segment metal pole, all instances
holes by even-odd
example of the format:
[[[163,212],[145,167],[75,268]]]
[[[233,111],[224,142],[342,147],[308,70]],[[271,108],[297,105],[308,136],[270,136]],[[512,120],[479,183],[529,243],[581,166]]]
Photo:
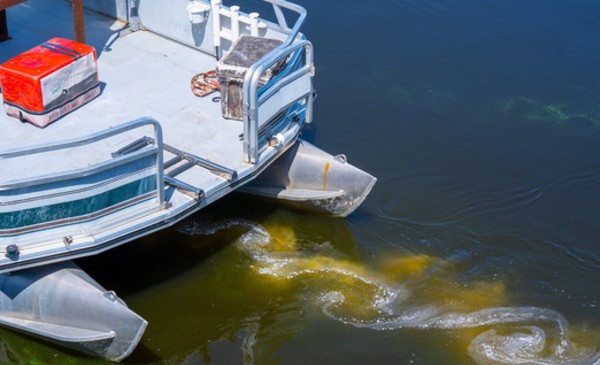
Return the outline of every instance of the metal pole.
[[[231,42],[233,43],[240,37],[239,20],[239,15],[240,7],[238,6],[232,6],[230,7],[231,17],[230,15],[231,23]]]
[[[215,46],[216,59],[219,60],[221,51],[221,34],[220,36],[221,28],[221,24],[220,20],[221,12],[220,14],[221,8],[222,0],[211,0],[212,12],[212,18],[213,38],[214,48]]]
[[[86,43],[84,17],[82,0],[72,0],[73,18],[75,38],[76,41],[82,43]]]

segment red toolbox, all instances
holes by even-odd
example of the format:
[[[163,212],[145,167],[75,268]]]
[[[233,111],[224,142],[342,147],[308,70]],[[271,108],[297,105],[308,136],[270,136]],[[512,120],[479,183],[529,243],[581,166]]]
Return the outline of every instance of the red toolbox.
[[[39,127],[44,127],[61,117],[88,102],[100,94],[97,69],[96,54],[93,47],[70,40],[59,38],[54,38],[0,65],[0,82],[5,109],[8,115],[14,116],[24,122],[29,122]]]

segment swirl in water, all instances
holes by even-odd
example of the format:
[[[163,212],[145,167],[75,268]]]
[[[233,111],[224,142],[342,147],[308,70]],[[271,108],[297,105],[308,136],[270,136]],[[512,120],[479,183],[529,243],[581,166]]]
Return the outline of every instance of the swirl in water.
[[[468,350],[471,357],[479,364],[499,364],[600,365],[600,354],[593,349],[579,348],[568,339],[568,322],[562,315],[554,310],[536,307],[497,307],[466,313],[444,311],[436,305],[414,306],[405,303],[411,296],[410,290],[403,286],[392,287],[377,279],[363,267],[355,263],[317,254],[296,251],[294,241],[283,247],[275,247],[270,233],[264,228],[245,220],[234,220],[198,229],[187,228],[181,233],[194,234],[208,234],[238,226],[249,230],[239,238],[238,247],[255,262],[258,273],[288,280],[300,277],[317,276],[319,281],[334,280],[336,284],[331,286],[339,289],[323,290],[319,296],[324,314],[333,319],[360,328],[379,330],[395,330],[404,328],[421,329],[459,329],[496,326],[505,328],[501,333],[496,329],[486,330],[471,341]],[[520,325],[507,332],[504,325]],[[359,296],[353,293],[357,287],[363,290]],[[340,282],[353,287],[346,291]],[[368,290],[370,294],[365,302],[364,290]],[[550,331],[553,335],[549,340],[545,331]],[[348,298],[353,295],[362,299]]]

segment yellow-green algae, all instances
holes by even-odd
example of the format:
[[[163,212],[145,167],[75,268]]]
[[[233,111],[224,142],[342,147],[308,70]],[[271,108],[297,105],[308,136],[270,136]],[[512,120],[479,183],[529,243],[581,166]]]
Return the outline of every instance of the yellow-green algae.
[[[497,102],[496,109],[502,116],[516,118],[533,122],[540,122],[549,123],[561,126],[576,126],[580,127],[591,126],[600,127],[600,103],[592,105],[586,108],[566,102],[551,103],[523,96],[518,97],[508,98]]]

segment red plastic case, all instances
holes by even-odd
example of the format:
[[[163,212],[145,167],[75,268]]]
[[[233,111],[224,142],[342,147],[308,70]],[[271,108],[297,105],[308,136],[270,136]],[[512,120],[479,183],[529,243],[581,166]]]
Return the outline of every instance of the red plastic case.
[[[19,55],[0,66],[0,81],[5,110],[10,115],[40,127],[44,127],[61,117],[88,102],[100,94],[95,48],[68,39],[54,38],[36,47]]]

